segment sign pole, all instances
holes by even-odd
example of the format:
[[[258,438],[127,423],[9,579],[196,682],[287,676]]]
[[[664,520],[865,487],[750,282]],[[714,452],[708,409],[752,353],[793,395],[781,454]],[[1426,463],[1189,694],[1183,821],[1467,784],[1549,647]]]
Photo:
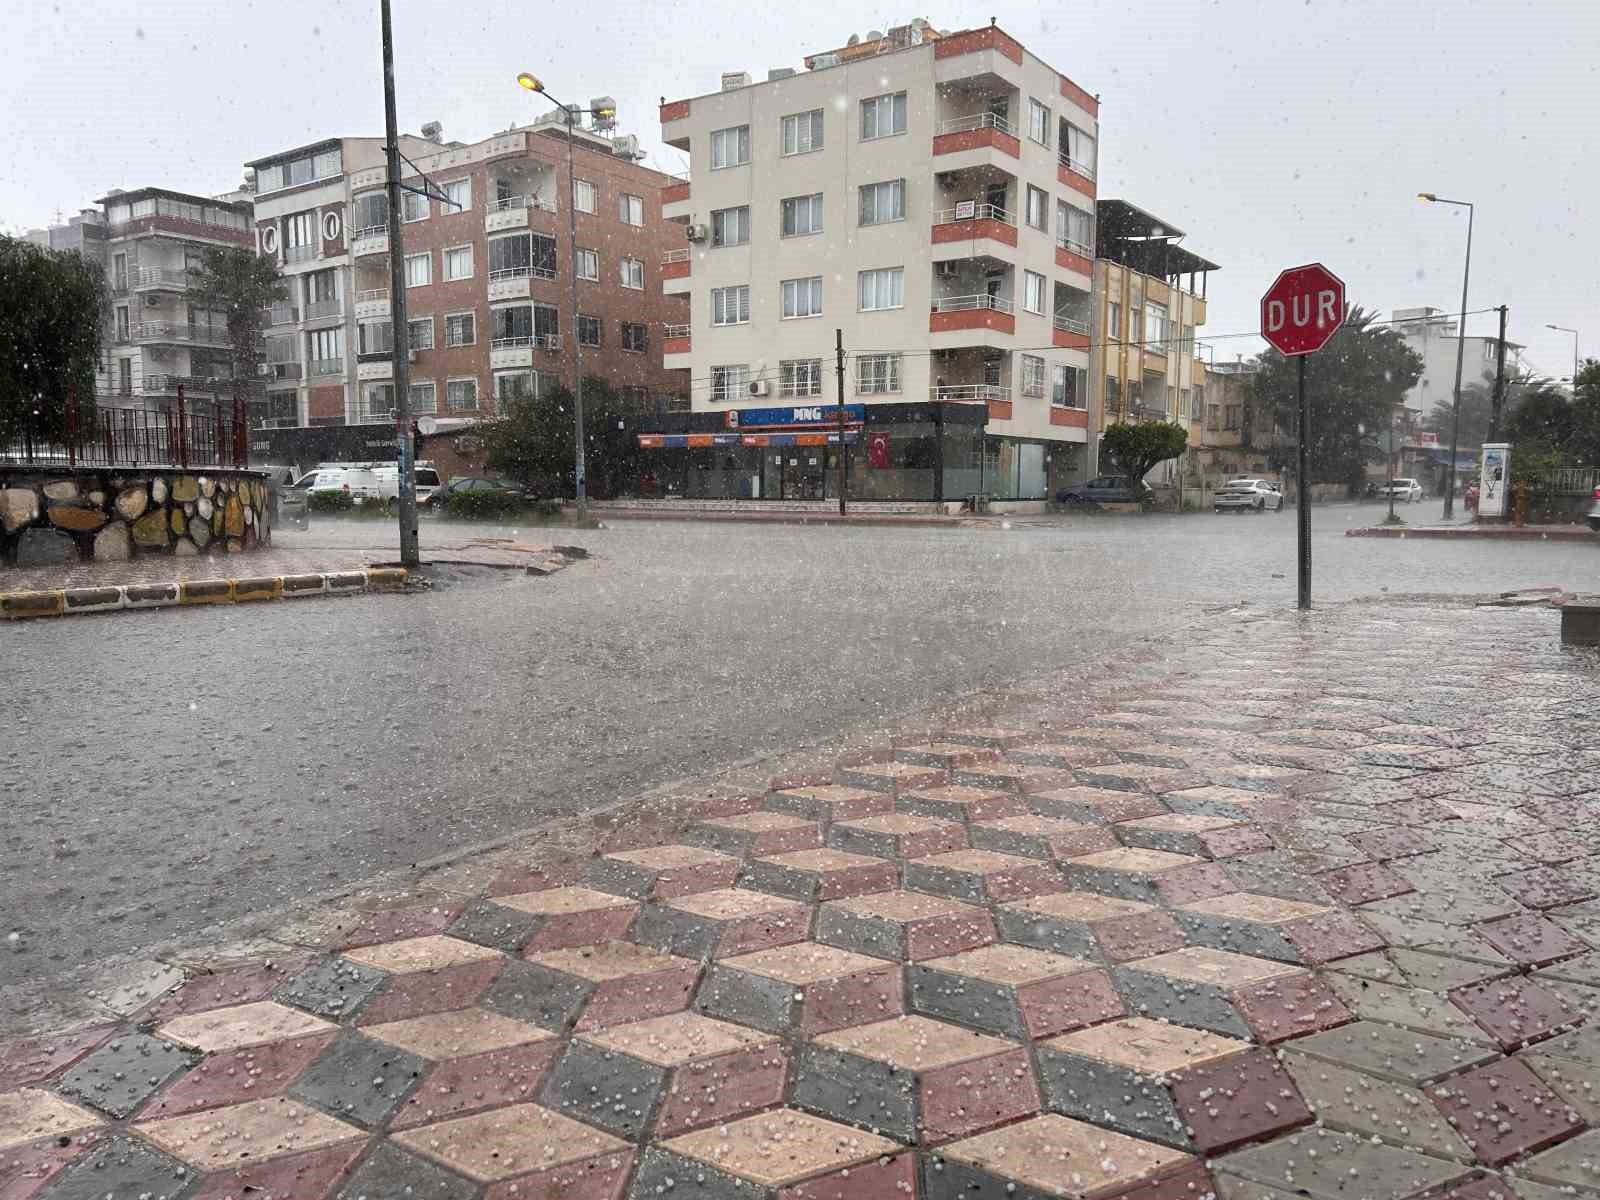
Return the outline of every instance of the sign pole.
[[[1311,546],[1310,537],[1311,523],[1308,466],[1308,434],[1309,414],[1306,393],[1306,362],[1309,355],[1297,355],[1298,372],[1298,485],[1297,489],[1298,513],[1298,608],[1305,611],[1311,609]]]
[[[845,396],[845,360],[842,339],[842,329],[836,328],[837,423],[839,444],[837,450],[837,486],[840,517],[846,516],[847,507],[846,496],[847,479],[845,423],[846,419]]]

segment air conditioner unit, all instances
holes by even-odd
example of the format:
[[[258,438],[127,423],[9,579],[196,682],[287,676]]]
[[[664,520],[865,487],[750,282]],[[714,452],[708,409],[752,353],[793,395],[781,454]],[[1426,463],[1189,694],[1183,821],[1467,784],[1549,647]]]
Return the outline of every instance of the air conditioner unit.
[[[558,334],[550,334],[542,336],[541,343],[544,349],[554,352],[562,349],[562,335]]]
[[[764,397],[768,395],[770,390],[770,385],[768,381],[764,380],[759,380],[748,383],[748,395],[756,397]]]
[[[144,298],[144,303],[145,307],[158,307],[160,303],[160,299],[158,295],[154,294],[146,294]]]
[[[408,349],[407,355],[409,363],[416,363],[418,360],[418,351],[415,349]]]
[[[934,263],[934,273],[937,278],[953,278],[959,275],[959,264],[956,260],[938,262]]]
[[[689,224],[685,233],[688,241],[703,241],[707,239],[709,235],[709,229],[707,225],[703,224]]]

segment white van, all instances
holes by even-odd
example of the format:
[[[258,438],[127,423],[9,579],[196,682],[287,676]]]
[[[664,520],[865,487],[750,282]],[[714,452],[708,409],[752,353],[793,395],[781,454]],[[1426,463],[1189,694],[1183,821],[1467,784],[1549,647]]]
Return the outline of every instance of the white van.
[[[414,464],[414,482],[416,497],[419,504],[442,486],[442,481],[432,461],[420,460]],[[398,463],[374,465],[374,474],[379,483],[383,497],[387,500],[398,498]]]

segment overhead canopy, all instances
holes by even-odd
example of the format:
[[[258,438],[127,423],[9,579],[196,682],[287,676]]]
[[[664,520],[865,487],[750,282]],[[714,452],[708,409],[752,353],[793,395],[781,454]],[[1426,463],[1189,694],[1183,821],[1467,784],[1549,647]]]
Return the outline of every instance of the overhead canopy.
[[[1109,199],[1097,201],[1096,256],[1179,286],[1181,276],[1190,276],[1190,292],[1194,291],[1193,276],[1220,269],[1219,265],[1177,244],[1185,232],[1161,218],[1126,201]]]

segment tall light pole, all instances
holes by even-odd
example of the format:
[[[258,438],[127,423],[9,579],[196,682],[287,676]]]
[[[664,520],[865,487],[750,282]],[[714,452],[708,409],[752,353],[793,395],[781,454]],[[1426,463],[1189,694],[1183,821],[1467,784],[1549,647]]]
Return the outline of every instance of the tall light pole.
[[[1468,208],[1468,220],[1461,306],[1457,337],[1458,346],[1455,371],[1452,434],[1446,493],[1444,499],[1443,518],[1449,521],[1453,516],[1453,503],[1456,478],[1456,458],[1459,436],[1462,377],[1471,246],[1474,207],[1471,202],[1442,198],[1433,193],[1425,192],[1417,194],[1425,202]]]
[[[390,0],[381,0],[381,20],[385,107],[386,190],[391,276],[391,344],[394,397],[394,419],[397,447],[397,501],[401,565],[412,569],[420,565],[413,453],[409,401],[409,343],[406,310],[406,282],[401,209],[401,164],[394,83],[393,44]]]
[[[1546,328],[1556,331],[1567,332],[1573,335],[1574,342],[1573,351],[1573,366],[1572,383],[1575,396],[1579,367],[1579,330],[1552,324],[1547,324]]]
[[[541,95],[562,111],[567,134],[569,186],[568,204],[569,210],[571,297],[571,325],[575,355],[574,411],[575,421],[575,504],[579,521],[588,517],[583,400],[582,344],[579,334],[579,311],[577,265],[578,249],[576,223],[575,131],[578,117],[584,113],[607,119],[615,115],[611,108],[573,108],[561,103],[549,93],[540,79],[528,71],[517,75],[517,83],[524,89]]]

